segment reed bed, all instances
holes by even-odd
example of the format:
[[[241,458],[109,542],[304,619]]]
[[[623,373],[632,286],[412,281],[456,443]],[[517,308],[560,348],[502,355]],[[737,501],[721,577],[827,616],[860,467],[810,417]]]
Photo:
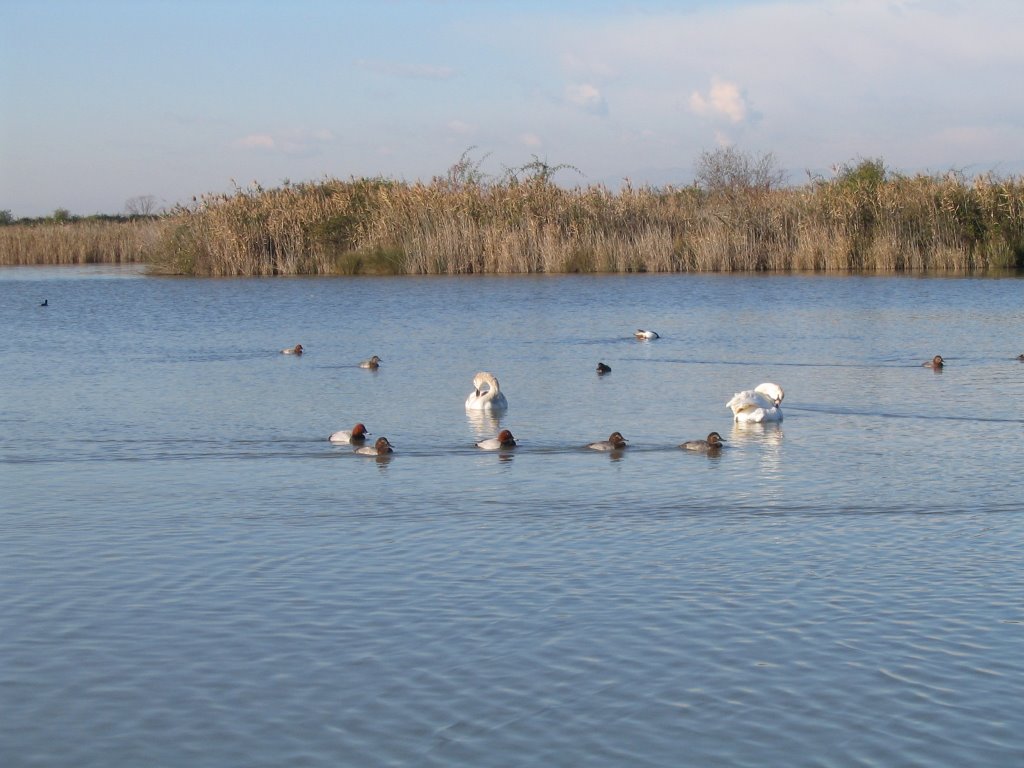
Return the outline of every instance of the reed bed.
[[[18,223],[0,226],[0,265],[59,265],[105,263],[131,263],[144,262],[155,251],[160,239],[161,222],[155,219],[138,219],[123,221],[87,220],[68,222],[56,222]]]
[[[711,192],[697,188],[626,188],[614,193],[600,186],[565,189],[542,179],[485,184],[436,179],[429,183],[406,183],[380,179],[328,180],[267,190],[257,187],[203,199],[166,217],[152,265],[165,272],[211,275],[344,274],[461,274],[494,273],[779,271],[868,272],[934,271],[971,272],[1024,268],[1024,181],[980,177],[970,182],[955,175],[864,179],[852,174],[842,179],[783,189],[742,188]]]
[[[26,230],[20,225],[0,228],[2,263],[71,263],[146,260],[155,273],[201,275],[568,273],[572,272],[748,272],[757,271],[896,272],[921,271],[971,273],[1024,268],[1024,180],[981,176],[969,181],[958,174],[886,177],[880,164],[865,163],[829,181],[813,181],[802,187],[773,188],[769,185],[737,185],[718,189],[629,187],[613,192],[599,185],[566,189],[543,177],[489,183],[438,178],[426,184],[380,179],[327,180],[265,189],[257,186],[205,197],[165,214],[159,221],[84,229],[85,223]]]

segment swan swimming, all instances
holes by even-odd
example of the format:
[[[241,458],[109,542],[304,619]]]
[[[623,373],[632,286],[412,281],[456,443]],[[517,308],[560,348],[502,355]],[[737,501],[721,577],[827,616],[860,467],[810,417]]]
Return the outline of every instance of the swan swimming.
[[[376,370],[381,362],[383,362],[381,358],[375,355],[370,358],[359,363],[359,367],[362,368]]]
[[[723,446],[724,440],[718,432],[710,432],[705,440],[697,440],[687,441],[679,445],[679,448],[686,450],[704,452],[718,452]]]
[[[599,375],[602,375],[611,372],[611,367],[606,364],[600,361],[597,365],[596,370]]]
[[[942,369],[944,365],[944,361],[941,355],[935,355],[931,360],[927,361],[922,364],[923,367],[929,367],[935,369]]]
[[[737,393],[725,405],[732,410],[735,421],[757,423],[782,421],[783,417],[780,405],[784,397],[783,388],[773,383],[762,383],[752,390],[748,390]]]
[[[336,431],[329,436],[329,441],[336,443],[348,443],[352,444],[365,442],[366,436],[370,434],[362,423],[358,423],[350,430],[342,430]]]
[[[595,442],[587,445],[587,448],[600,451],[610,451],[621,450],[627,447],[628,441],[624,438],[620,432],[616,431],[611,434],[607,440]]]
[[[282,354],[286,354],[303,355],[303,348],[301,344],[298,344],[291,348],[282,349],[281,352]]]
[[[490,372],[478,372],[473,379],[474,392],[470,393],[465,402],[465,408],[472,410],[500,410],[508,407],[507,400],[500,390],[499,382]]]
[[[376,455],[378,456],[388,454],[393,452],[393,448],[386,437],[379,437],[372,447],[368,446],[357,448],[354,453],[362,455]]]
[[[513,435],[509,430],[505,429],[500,432],[497,437],[485,440],[475,443],[476,447],[486,450],[493,450],[513,448],[517,445],[516,441]]]
[[[644,340],[651,340],[660,338],[658,333],[654,331],[648,330],[639,329],[633,334],[637,339]]]

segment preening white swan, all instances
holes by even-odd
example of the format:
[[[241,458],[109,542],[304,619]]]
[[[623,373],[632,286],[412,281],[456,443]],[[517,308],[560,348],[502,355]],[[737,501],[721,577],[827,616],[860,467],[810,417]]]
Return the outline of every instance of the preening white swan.
[[[490,372],[478,372],[473,379],[474,392],[470,393],[465,403],[466,408],[472,410],[502,410],[508,407],[506,398],[500,391],[498,380]]]
[[[735,394],[726,405],[732,410],[735,421],[759,423],[764,422],[782,422],[783,416],[780,405],[784,397],[783,389],[778,385],[771,383],[762,383],[752,390],[743,391]]]

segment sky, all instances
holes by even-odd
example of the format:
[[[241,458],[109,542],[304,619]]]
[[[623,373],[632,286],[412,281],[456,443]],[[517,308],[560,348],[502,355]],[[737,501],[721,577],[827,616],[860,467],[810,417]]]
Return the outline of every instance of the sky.
[[[442,176],[464,155],[493,180],[536,159],[561,169],[554,180],[566,186],[687,185],[700,155],[729,145],[757,159],[771,152],[790,184],[799,185],[861,159],[877,159],[901,173],[1024,174],[1024,4],[1016,0],[442,0],[0,0],[0,208],[17,217],[47,216],[60,207],[78,215],[123,213],[131,200],[147,198],[161,208],[248,186],[379,175],[408,182]]]

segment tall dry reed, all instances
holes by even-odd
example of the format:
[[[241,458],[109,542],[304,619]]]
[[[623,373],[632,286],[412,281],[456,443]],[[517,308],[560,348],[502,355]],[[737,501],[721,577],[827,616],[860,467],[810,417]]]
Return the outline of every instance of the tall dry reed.
[[[0,265],[119,263],[143,262],[152,254],[161,238],[161,223],[153,218],[124,221],[87,220],[72,222],[46,222],[0,226]]]
[[[155,271],[205,275],[552,273],[560,272],[809,271],[940,271],[971,272],[1024,267],[1024,180],[982,177],[969,181],[956,175],[883,178],[881,174],[852,174],[795,188],[743,187],[710,192],[695,188],[625,188],[615,193],[601,186],[566,189],[539,178],[490,184],[438,178],[429,183],[405,183],[382,179],[327,180],[266,190],[256,186],[226,195],[209,196],[171,212],[161,220],[148,260]]]

